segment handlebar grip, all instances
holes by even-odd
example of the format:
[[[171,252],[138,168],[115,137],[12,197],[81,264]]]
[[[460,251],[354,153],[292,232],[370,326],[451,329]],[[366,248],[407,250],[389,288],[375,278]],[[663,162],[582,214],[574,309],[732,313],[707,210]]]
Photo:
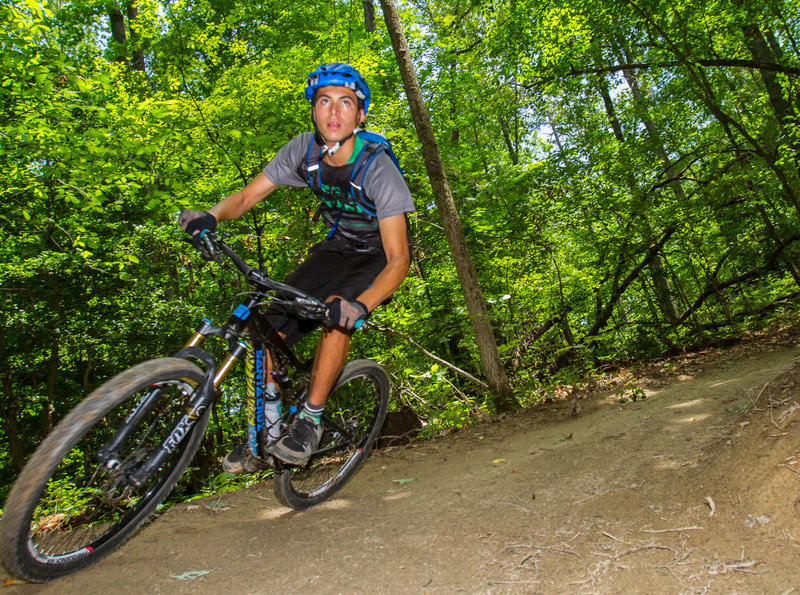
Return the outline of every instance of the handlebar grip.
[[[366,321],[364,319],[360,319],[356,321],[353,327],[356,330],[360,330],[363,326]]]
[[[205,228],[204,230],[196,231],[191,235],[190,240],[195,249],[199,251],[203,259],[209,261],[219,261],[219,254],[214,241],[216,237],[213,232]]]

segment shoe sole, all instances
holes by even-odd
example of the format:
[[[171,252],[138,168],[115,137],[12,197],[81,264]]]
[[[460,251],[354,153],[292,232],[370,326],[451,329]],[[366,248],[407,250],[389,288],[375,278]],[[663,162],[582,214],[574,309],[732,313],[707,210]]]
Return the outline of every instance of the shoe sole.
[[[222,468],[225,472],[233,474],[239,474],[244,472],[244,468],[240,463],[235,466],[223,460],[222,463]]]
[[[311,453],[304,458],[298,458],[294,456],[290,453],[284,453],[279,451],[275,449],[269,449],[270,454],[271,454],[285,463],[294,465],[305,466],[311,458]]]
[[[221,464],[222,468],[225,472],[233,474],[252,473],[270,468],[272,465],[269,460],[263,460],[246,453],[243,458],[235,462],[228,460],[227,456],[221,460]]]

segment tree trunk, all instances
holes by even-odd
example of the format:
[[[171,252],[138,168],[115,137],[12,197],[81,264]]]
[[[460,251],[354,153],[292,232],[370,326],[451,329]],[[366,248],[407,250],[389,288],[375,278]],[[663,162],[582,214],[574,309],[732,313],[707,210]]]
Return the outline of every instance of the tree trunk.
[[[144,52],[141,46],[137,22],[138,14],[138,8],[135,2],[131,2],[127,9],[128,26],[130,33],[131,42],[134,47],[132,51],[132,59],[131,66],[132,70],[145,73],[145,67]]]
[[[441,216],[446,236],[460,281],[467,308],[487,381],[494,396],[494,405],[498,411],[510,411],[519,406],[501,361],[476,274],[463,232],[435,139],[431,123],[424,103],[394,0],[380,0],[385,20],[408,99],[413,122],[422,147],[424,161],[436,203]]]
[[[372,0],[362,0],[364,13],[364,18],[365,28],[368,33],[375,33],[374,14],[374,6]]]
[[[143,49],[139,43],[139,35],[137,23],[138,9],[135,0],[129,3],[125,13],[118,7],[109,7],[107,11],[109,16],[111,33],[113,41],[111,45],[116,55],[115,60],[126,64],[134,71],[145,72],[145,62]],[[130,38],[130,45],[138,47],[129,52],[129,36]],[[131,36],[126,34],[126,15],[127,17],[127,26]],[[131,54],[131,60],[128,59]]]
[[[507,148],[512,165],[517,166],[519,163],[519,158],[517,149],[507,129],[507,123],[501,116],[499,123],[502,135]]]
[[[672,163],[666,150],[655,122],[650,115],[638,84],[638,77],[634,71],[625,69],[623,73],[636,103],[640,106],[640,110],[642,115],[642,121],[647,131],[653,147],[662,163],[665,169],[666,178],[670,181],[670,186],[679,202],[683,202],[686,197]]]
[[[19,426],[19,403],[15,392],[13,383],[7,367],[2,368],[2,398],[0,399],[3,409],[2,421],[8,448],[8,452],[17,471],[21,470],[25,461],[23,442]],[[5,327],[0,325],[0,355],[3,361],[7,361],[6,352],[7,348]]]
[[[745,44],[756,62],[763,64],[773,64],[779,61],[781,57],[781,51],[771,30],[766,29],[766,39],[757,22],[755,14],[750,14],[749,22],[742,25]],[[785,96],[776,72],[771,71],[767,69],[759,68],[759,72],[766,89],[771,106],[778,122],[781,127],[786,127],[793,115],[792,105]],[[741,9],[747,8],[747,4],[742,0],[734,0],[734,5]],[[773,42],[771,45],[768,40]]]
[[[765,208],[761,205],[757,203],[756,208],[760,214],[771,239],[772,239],[776,246],[780,246],[783,241],[771,220]],[[796,284],[800,287],[800,269],[793,259],[788,251],[781,251],[781,258],[786,264],[788,270],[793,277]]]
[[[118,8],[108,8],[108,14],[110,21],[110,27],[113,41],[111,45],[115,54],[115,60],[129,65],[127,54],[127,37],[125,29],[125,21],[122,11]]]
[[[676,305],[672,288],[668,276],[665,271],[661,254],[655,254],[648,265],[656,290],[656,297],[664,313],[672,324],[676,323],[680,316]],[[665,149],[661,143],[655,124],[649,116],[643,118],[646,129],[666,170],[668,178],[673,180],[671,184],[672,189],[679,201],[686,199],[682,188],[677,180]],[[604,79],[599,82],[599,87],[608,118],[611,124],[614,135],[618,142],[625,143],[625,136],[616,114],[616,110]],[[625,76],[636,102],[642,105],[642,112],[646,114],[635,73],[624,71]],[[642,200],[643,194],[630,169],[628,169],[627,179],[631,192],[636,198],[637,203]],[[655,237],[649,222],[641,216],[642,232],[650,243],[655,242]],[[634,204],[634,214],[646,212]]]
[[[47,402],[45,408],[45,435],[50,433],[54,425],[55,401],[55,396],[60,364],[59,350],[60,350],[59,332],[53,327],[50,343],[50,356],[47,363],[46,388]],[[55,315],[56,320],[60,320],[60,317],[63,311],[63,306],[61,302],[61,291],[60,286],[56,280],[49,278],[49,284],[52,292],[51,296],[50,305],[51,310]]]

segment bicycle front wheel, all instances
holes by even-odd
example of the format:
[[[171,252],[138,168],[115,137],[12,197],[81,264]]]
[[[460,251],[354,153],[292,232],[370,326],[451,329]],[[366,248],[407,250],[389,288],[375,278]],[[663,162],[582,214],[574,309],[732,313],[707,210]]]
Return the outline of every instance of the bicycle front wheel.
[[[367,456],[382,427],[387,412],[390,390],[389,378],[384,369],[377,363],[369,360],[356,360],[345,365],[326,403],[323,418],[323,435],[318,449],[306,467],[289,468],[274,475],[275,494],[282,503],[292,508],[303,509],[322,502],[344,485]]]
[[[0,556],[7,569],[16,576],[33,582],[45,582],[77,571],[97,561],[120,545],[154,510],[170,493],[200,444],[208,421],[207,409],[166,460],[141,487],[136,486],[128,479],[153,453],[170,433],[203,377],[203,372],[194,364],[179,358],[165,358],[141,363],[112,378],[76,406],[40,445],[22,471],[8,496],[0,528]],[[129,418],[136,426],[112,458],[98,455],[98,451],[116,436],[119,428]]]

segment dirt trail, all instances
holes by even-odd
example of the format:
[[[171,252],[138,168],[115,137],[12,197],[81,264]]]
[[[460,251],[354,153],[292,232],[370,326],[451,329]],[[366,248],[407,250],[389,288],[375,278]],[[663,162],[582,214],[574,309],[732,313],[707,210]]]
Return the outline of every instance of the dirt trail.
[[[93,568],[50,585],[18,585],[4,588],[3,593],[447,593],[785,593],[800,589],[800,371],[794,364],[800,353],[795,337],[695,355],[619,376],[580,394],[578,416],[569,415],[569,401],[550,403],[431,442],[378,451],[334,500],[304,512],[288,511],[277,503],[268,484],[174,508],[146,526],[123,548]],[[621,402],[618,388],[633,383],[647,391],[647,399]]]

